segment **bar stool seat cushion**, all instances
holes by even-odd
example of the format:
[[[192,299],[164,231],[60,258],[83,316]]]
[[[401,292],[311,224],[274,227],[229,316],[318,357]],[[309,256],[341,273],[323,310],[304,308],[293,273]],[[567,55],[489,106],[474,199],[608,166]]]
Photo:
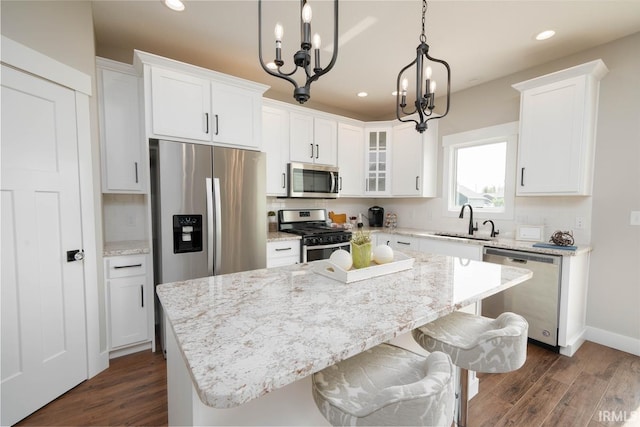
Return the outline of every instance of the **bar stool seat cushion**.
[[[508,312],[503,313],[495,319],[488,318],[467,313],[457,311],[414,330],[412,334],[417,343],[427,351],[440,351],[449,355],[456,366],[472,371],[487,373],[499,373],[510,372],[520,368],[524,364],[526,357],[528,324],[522,316]]]
[[[454,403],[453,365],[448,355],[437,352],[426,357],[389,344],[382,344],[329,367],[313,375],[312,384],[313,397],[322,414],[333,425],[450,425],[453,419]]]

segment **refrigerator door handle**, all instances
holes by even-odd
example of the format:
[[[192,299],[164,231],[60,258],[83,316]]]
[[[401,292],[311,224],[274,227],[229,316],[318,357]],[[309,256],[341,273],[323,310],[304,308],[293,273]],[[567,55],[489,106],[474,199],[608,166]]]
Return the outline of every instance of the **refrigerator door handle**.
[[[214,217],[213,193],[212,178],[206,178],[206,187],[207,227],[207,270],[209,275],[212,276],[214,272],[214,265],[212,252],[214,249]]]
[[[215,274],[220,270],[221,266],[221,256],[222,234],[221,221],[221,203],[220,180],[219,178],[214,178],[213,181],[214,190],[213,194],[214,200],[215,218],[215,251],[214,274]]]

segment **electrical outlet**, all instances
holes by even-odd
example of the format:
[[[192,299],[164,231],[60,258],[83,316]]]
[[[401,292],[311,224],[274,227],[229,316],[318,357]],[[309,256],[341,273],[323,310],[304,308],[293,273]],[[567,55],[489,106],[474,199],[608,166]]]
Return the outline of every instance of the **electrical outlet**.
[[[583,217],[576,217],[575,220],[575,228],[581,230],[585,228],[585,218]]]
[[[630,217],[630,225],[634,225],[636,226],[640,225],[640,211],[632,211]]]

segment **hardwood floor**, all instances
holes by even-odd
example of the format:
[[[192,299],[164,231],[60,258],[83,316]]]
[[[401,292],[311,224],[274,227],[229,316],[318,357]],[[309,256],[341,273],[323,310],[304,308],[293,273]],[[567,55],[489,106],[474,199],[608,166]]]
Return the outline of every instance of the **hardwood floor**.
[[[471,400],[469,411],[470,427],[499,426],[561,426],[565,427],[636,426],[640,426],[640,357],[629,354],[587,341],[571,359],[530,344],[525,365],[515,372],[504,374],[478,374],[480,381],[480,393]]]
[[[572,359],[529,344],[527,361],[520,370],[505,374],[480,374],[480,393],[470,401],[469,416],[469,427],[499,426],[538,427],[563,427],[640,426],[640,357],[589,342],[586,342]],[[88,425],[167,425],[166,378],[165,361],[160,353],[143,352],[112,360],[108,370],[83,383],[19,423],[20,426],[67,425],[71,426]]]
[[[99,426],[132,425],[158,426],[167,425],[166,364],[161,352],[154,353],[145,351],[110,360],[110,367],[93,378],[82,383],[17,424],[19,426]]]

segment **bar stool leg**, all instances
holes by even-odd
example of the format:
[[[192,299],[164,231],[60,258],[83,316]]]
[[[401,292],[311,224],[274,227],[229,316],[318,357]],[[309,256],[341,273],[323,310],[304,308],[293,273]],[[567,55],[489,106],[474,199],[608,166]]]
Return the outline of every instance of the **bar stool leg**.
[[[460,399],[459,404],[458,423],[458,427],[467,427],[468,403],[468,370],[460,367]]]

